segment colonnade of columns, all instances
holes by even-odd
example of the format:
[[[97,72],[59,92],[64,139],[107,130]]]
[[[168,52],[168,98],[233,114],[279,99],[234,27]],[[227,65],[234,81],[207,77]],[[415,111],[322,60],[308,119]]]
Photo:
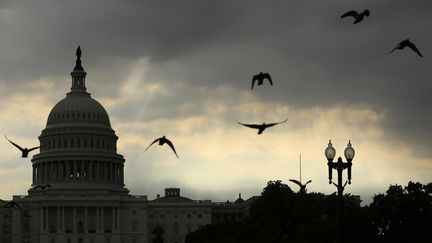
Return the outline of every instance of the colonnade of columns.
[[[82,138],[50,138],[40,139],[40,151],[52,150],[59,149],[72,149],[76,148],[81,149],[89,149],[93,150],[97,149],[113,151],[116,151],[116,140],[112,138],[92,138],[90,136]]]
[[[118,206],[56,206],[54,207],[42,207],[40,210],[40,228],[41,232],[54,233],[114,233],[119,231],[120,221],[120,211]]]
[[[56,182],[62,182],[75,181],[79,180],[84,181],[107,182],[112,183],[123,184],[124,180],[123,166],[124,166],[122,162],[103,161],[83,160],[69,160],[67,161],[63,160],[61,161],[56,161],[44,162],[33,164],[33,184]]]

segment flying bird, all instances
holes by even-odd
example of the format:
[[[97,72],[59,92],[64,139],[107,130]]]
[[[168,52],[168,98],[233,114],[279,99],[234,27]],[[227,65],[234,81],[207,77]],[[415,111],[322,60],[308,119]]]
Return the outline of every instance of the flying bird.
[[[260,73],[253,76],[251,90],[253,90],[255,82],[256,81],[258,81],[257,85],[259,86],[263,84],[264,79],[268,79],[271,86],[272,85],[273,85],[271,77],[269,73],[265,73],[261,72]]]
[[[355,10],[349,11],[342,15],[341,18],[349,17],[353,17],[354,19],[353,25],[354,24],[356,24],[360,22],[364,19],[364,16],[367,16],[367,18],[370,14],[369,10],[367,9],[360,13],[359,13],[356,11]]]
[[[23,148],[17,144],[8,139],[9,138],[5,135],[3,136],[13,145],[19,149],[22,153],[22,158],[27,158],[30,151],[34,150],[39,148],[39,146],[28,149],[29,148]]]
[[[408,39],[401,41],[399,44],[388,53],[389,54],[393,52],[398,49],[401,50],[405,48],[406,47],[408,47],[418,54],[420,57],[424,57],[423,56],[420,52],[418,48]]]
[[[288,180],[298,185],[300,188],[299,192],[302,194],[305,194],[306,192],[306,185],[311,182],[313,181],[311,180],[310,180],[304,184],[303,185],[300,181],[293,179]]]
[[[173,143],[164,136],[160,138],[158,138],[151,143],[146,149],[145,151],[147,151],[149,147],[153,145],[154,143],[159,142],[157,143],[161,146],[165,144],[165,143],[168,144],[175,154],[178,159],[178,156],[174,147]]]
[[[47,187],[47,189],[51,188],[51,185],[49,184],[45,184],[47,185],[38,185],[32,188],[35,189],[40,188],[41,190],[45,190]]]
[[[265,129],[269,127],[271,127],[278,124],[284,123],[289,119],[287,119],[281,122],[276,123],[272,123],[266,124],[267,123],[259,124],[244,124],[239,122],[237,123],[247,127],[255,129],[258,129],[258,133],[256,134],[262,134]]]

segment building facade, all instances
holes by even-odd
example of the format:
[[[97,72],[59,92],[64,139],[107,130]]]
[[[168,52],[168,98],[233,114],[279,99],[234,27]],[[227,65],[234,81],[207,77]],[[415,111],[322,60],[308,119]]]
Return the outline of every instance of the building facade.
[[[14,196],[12,200],[15,204],[5,201],[0,202],[0,243],[121,243],[152,242],[155,237],[154,229],[160,227],[163,231],[162,238],[168,243],[183,243],[186,235],[204,225],[225,220],[234,220],[244,216],[252,200],[243,201],[241,198],[233,203],[215,203],[208,200],[194,200],[181,196],[179,188],[165,188],[165,196],[150,201],[146,196],[138,196],[130,194],[124,183],[124,174],[125,158],[117,150],[116,145],[118,138],[111,126],[108,114],[102,105],[92,98],[86,89],[86,73],[81,64],[81,51],[78,47],[76,64],[72,73],[72,86],[66,97],[55,105],[48,116],[46,126],[39,137],[40,152],[32,157],[32,184],[26,196]]]

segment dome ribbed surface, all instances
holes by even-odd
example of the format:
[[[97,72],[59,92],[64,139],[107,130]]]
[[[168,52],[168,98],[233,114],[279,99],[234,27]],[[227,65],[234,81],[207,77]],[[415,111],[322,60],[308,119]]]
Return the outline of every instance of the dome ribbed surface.
[[[69,93],[65,98],[56,104],[49,114],[46,126],[62,123],[93,123],[103,125],[110,127],[109,117],[106,111],[102,105],[98,102],[90,97],[89,93],[73,94]]]

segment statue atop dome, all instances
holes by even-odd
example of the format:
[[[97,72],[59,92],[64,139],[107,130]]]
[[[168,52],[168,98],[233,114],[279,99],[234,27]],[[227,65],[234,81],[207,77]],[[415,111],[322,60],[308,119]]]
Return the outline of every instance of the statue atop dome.
[[[79,45],[76,51],[77,60],[80,60],[81,56],[81,49]]]
[[[77,60],[76,61],[76,65],[74,69],[74,71],[84,71],[84,70],[81,64],[81,54],[82,54],[80,46],[79,45],[76,51]]]

